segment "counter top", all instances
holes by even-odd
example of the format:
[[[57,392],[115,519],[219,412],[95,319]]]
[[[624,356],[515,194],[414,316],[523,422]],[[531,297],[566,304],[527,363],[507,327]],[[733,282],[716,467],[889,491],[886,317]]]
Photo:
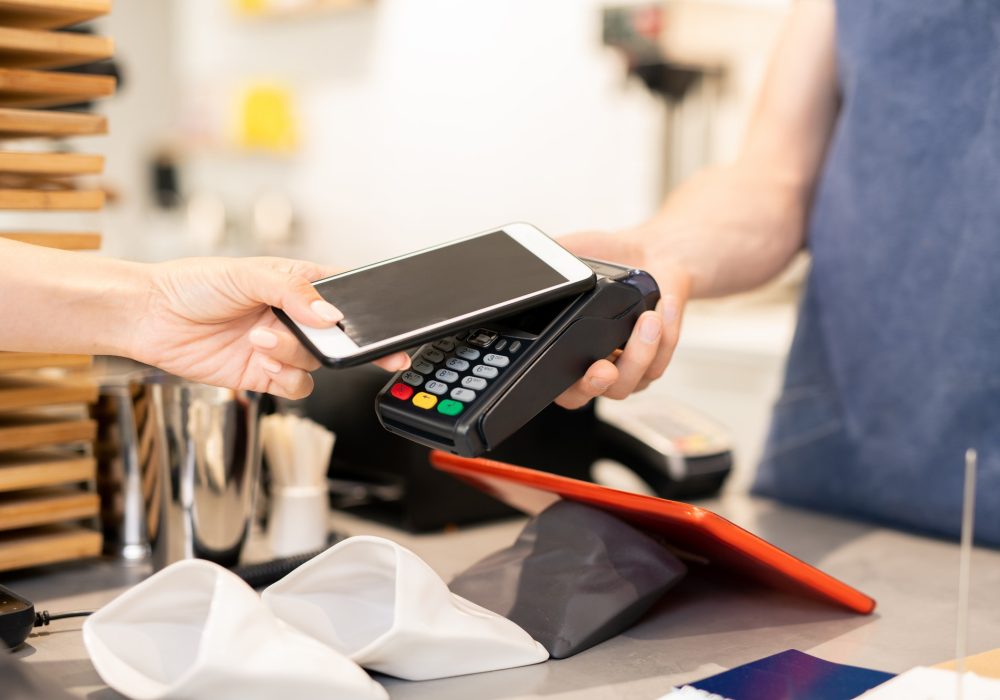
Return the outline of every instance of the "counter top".
[[[896,672],[953,658],[955,645],[958,549],[955,544],[780,506],[766,501],[736,494],[702,504],[876,598],[878,607],[872,616],[858,616],[820,603],[769,590],[736,577],[691,575],[634,627],[618,637],[571,658],[518,669],[434,681],[408,682],[378,676],[394,700],[490,700],[504,698],[655,699],[671,688],[792,647],[825,659]],[[89,564],[68,565],[4,576],[2,583],[34,601],[38,610],[94,609],[146,575],[149,569],[102,561]],[[433,535],[414,535],[339,514],[334,526],[343,533],[387,536],[413,549],[447,579],[484,556],[512,542],[524,521],[516,520]],[[80,632],[81,619],[60,621],[32,635],[17,655],[72,692],[92,700],[108,700],[121,697],[104,686],[87,657]],[[1000,589],[1000,551],[976,549],[973,556],[969,654],[1000,647],[1000,608],[994,592]]]

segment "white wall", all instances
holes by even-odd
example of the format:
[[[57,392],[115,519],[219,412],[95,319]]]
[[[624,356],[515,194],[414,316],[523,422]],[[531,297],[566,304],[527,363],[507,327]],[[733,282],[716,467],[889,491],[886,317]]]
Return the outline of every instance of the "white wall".
[[[276,76],[298,87],[304,130],[302,151],[285,167],[248,158],[242,175],[233,171],[232,156],[202,158],[195,184],[250,196],[271,181],[284,179],[304,219],[307,245],[301,253],[349,266],[514,220],[528,220],[555,234],[575,229],[621,227],[641,220],[657,204],[662,122],[662,105],[635,82],[625,80],[620,58],[600,45],[599,0],[378,0],[369,8],[306,19],[259,22],[240,20],[223,1],[179,0],[177,70],[194,106],[213,120],[226,110],[225,93],[241,80]]]

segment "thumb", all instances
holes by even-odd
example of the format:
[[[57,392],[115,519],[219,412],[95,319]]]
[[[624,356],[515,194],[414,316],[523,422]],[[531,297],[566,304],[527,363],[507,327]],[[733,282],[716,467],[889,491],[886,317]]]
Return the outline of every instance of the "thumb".
[[[239,280],[242,292],[257,301],[284,310],[293,320],[308,326],[322,328],[332,326],[343,319],[343,313],[321,296],[311,282],[312,277],[323,277],[329,270],[307,263],[269,259],[248,259],[242,269]]]

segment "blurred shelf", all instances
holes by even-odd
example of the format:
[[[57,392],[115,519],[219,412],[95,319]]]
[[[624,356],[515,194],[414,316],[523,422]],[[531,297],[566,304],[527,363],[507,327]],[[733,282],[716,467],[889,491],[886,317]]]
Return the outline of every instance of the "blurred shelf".
[[[96,459],[71,450],[43,449],[41,450],[0,453],[0,492],[12,491],[53,485],[91,481],[96,477]]]
[[[80,442],[92,442],[96,436],[96,422],[88,418],[29,413],[19,414],[0,415],[0,450],[18,450]]]
[[[109,38],[95,35],[61,31],[46,31],[30,29],[20,29],[0,26],[0,64],[14,68],[62,68],[89,63],[110,58],[114,51],[114,42]]]
[[[103,207],[105,200],[105,193],[100,190],[41,190],[19,189],[1,189],[0,194],[0,210],[35,210],[82,211],[98,210]]]
[[[110,76],[4,68],[0,68],[0,106],[9,107],[47,107],[74,104],[112,95],[115,91],[116,79]]]
[[[81,490],[75,487],[49,487],[41,489],[5,494],[0,494],[0,531],[5,531],[82,519],[96,516],[100,508],[99,496],[95,493]]]
[[[89,232],[76,233],[40,231],[36,232],[0,232],[0,239],[7,239],[40,246],[66,250],[98,250],[101,244],[101,234]],[[56,358],[78,358],[85,360],[85,364],[90,364],[89,356],[59,355],[51,354],[47,357]],[[0,353],[0,371],[9,368],[5,365],[4,356],[15,353]],[[46,364],[57,366],[68,366],[55,361]],[[29,354],[19,353],[17,355],[38,355],[38,353]],[[45,365],[31,365],[35,366],[47,366]]]
[[[10,139],[44,137],[66,137],[103,134],[107,133],[107,119],[102,115],[83,113],[44,111],[24,109],[0,108],[0,139]]]
[[[0,173],[13,173],[29,175],[66,176],[92,174],[98,174],[103,171],[104,163],[104,157],[99,155],[74,153],[14,152],[0,152]]]
[[[0,376],[0,411],[77,403],[92,403],[97,400],[98,392],[97,382],[90,376],[79,377],[71,376],[66,378],[50,379],[28,374],[21,376]]]
[[[111,11],[112,0],[0,0],[0,25],[15,27],[48,29],[68,26],[99,17]]]
[[[102,538],[100,533],[81,526],[71,525],[52,525],[5,533],[0,536],[0,571],[17,569],[88,557],[98,556],[101,552]]]

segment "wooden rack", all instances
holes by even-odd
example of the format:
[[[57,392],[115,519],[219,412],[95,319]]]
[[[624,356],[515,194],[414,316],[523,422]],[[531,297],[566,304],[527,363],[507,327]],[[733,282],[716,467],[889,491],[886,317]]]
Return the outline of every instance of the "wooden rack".
[[[97,476],[94,449],[96,425],[86,408],[97,400],[98,387],[91,373],[92,358],[78,355],[0,352],[0,571],[96,556],[101,551],[102,535],[90,525],[101,509],[94,485]],[[104,116],[76,111],[52,111],[47,108],[84,103],[114,94],[114,78],[74,71],[72,67],[110,58],[114,49],[110,38],[62,30],[70,25],[100,17],[110,10],[110,0],[0,0],[0,210],[44,211],[97,210],[105,204],[104,192],[77,185],[76,178],[101,174],[105,160],[98,154],[67,152],[59,139],[107,133],[107,123]],[[18,230],[0,232],[0,238],[74,251],[94,250],[100,246],[100,233],[86,231]],[[21,139],[48,139],[48,148],[23,150]]]

